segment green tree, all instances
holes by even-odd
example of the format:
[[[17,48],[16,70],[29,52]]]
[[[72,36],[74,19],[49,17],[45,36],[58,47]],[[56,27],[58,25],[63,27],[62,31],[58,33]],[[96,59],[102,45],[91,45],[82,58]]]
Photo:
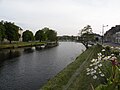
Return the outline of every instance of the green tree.
[[[0,41],[2,42],[4,40],[5,36],[5,31],[4,22],[2,20],[0,23]]]
[[[88,44],[90,41],[94,41],[94,37],[91,26],[89,25],[88,25],[84,27],[81,31],[80,41],[87,47],[85,48],[88,48]]]
[[[47,36],[47,40],[50,41],[56,41],[57,39],[57,32],[56,32],[53,30],[49,30],[45,32],[46,36]]]
[[[4,22],[5,29],[6,31],[5,30],[6,38],[6,39],[10,41],[11,44],[11,41],[18,41],[20,36],[18,32],[19,31],[19,27],[13,23],[9,22]]]
[[[45,40],[44,37],[44,31],[42,30],[38,30],[35,35],[35,40],[39,40],[40,42]]]
[[[54,30],[50,29],[46,27],[41,30],[44,32],[44,37],[43,35],[44,40],[51,41],[56,41],[57,39],[57,32]]]
[[[88,25],[84,27],[81,31],[81,35],[86,34],[84,33],[91,34],[92,34],[92,29],[90,25]]]
[[[32,32],[28,30],[26,30],[25,32],[24,30],[22,37],[24,42],[28,42],[34,40],[34,37]]]
[[[45,41],[49,40],[48,39],[46,32],[50,31],[48,30],[50,29],[46,27],[41,30],[44,32],[43,36],[43,40]]]

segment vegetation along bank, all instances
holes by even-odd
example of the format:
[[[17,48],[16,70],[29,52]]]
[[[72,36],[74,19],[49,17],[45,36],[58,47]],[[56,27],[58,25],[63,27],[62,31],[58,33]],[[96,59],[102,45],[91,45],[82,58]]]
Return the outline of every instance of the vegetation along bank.
[[[97,45],[89,48],[85,51],[79,56],[77,57],[75,61],[70,64],[54,77],[47,82],[40,90],[120,90],[118,87],[120,83],[120,82],[117,81],[120,80],[120,77],[117,76],[115,83],[112,78],[113,72],[111,68],[112,68],[113,61],[112,59],[116,56],[117,58],[118,56],[118,62],[120,58],[117,51],[115,50],[113,50],[109,47],[102,47],[101,45]],[[111,58],[106,58],[109,56]],[[114,55],[116,55],[115,56],[111,56]],[[117,73],[119,72],[117,71],[116,71]],[[106,59],[108,60],[105,60]],[[109,83],[110,82],[112,83]],[[110,87],[111,86],[113,87]],[[104,88],[106,89],[103,89]]]
[[[83,76],[78,79],[81,80],[81,83],[77,84],[75,84],[79,86],[74,86],[74,88],[72,89],[77,90],[79,88],[81,88],[81,90],[89,90],[84,88],[90,88],[88,80],[87,81],[88,77],[87,79],[85,74],[84,76],[85,72],[86,73],[85,69],[88,65],[91,59],[96,56],[96,53],[100,51],[102,47],[100,46],[94,46],[88,49],[79,56],[77,57],[75,61],[70,64],[63,70],[59,73],[53,78],[48,81],[40,90],[62,90],[66,88],[73,88],[69,86],[71,86],[72,83],[73,85],[73,81],[75,82],[78,77],[82,75]],[[88,86],[86,87],[86,84]],[[86,56],[87,54],[87,58]],[[84,83],[85,85],[83,85]],[[83,87],[84,89],[82,89]]]

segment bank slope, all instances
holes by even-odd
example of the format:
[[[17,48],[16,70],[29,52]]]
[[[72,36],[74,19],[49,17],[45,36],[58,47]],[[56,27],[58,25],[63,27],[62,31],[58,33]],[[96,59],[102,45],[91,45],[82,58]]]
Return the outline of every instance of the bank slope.
[[[40,90],[71,90],[69,89],[74,90],[90,90],[91,86],[90,88],[90,82],[88,81],[93,81],[89,78],[87,78],[86,73],[86,68],[89,64],[91,59],[97,57],[97,53],[101,51],[102,47],[103,46],[97,45],[95,46],[93,46],[88,49],[76,58],[76,60],[70,64],[59,73],[53,78],[48,81]],[[94,85],[96,86],[100,83],[92,82],[97,84]]]

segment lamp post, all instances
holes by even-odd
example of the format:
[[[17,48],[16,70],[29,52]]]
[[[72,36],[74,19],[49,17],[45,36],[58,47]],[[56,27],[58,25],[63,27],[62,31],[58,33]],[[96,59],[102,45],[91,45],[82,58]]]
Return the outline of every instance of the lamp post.
[[[102,25],[102,45],[104,41],[103,38],[104,40],[104,27],[108,27],[108,25]]]

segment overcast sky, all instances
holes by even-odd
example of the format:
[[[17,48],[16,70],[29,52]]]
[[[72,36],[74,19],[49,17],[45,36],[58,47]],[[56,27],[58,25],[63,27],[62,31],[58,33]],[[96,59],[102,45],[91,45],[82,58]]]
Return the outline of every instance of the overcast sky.
[[[9,21],[14,22],[18,25],[25,30],[28,29],[34,32],[34,33],[38,30],[43,28],[46,27],[56,30],[58,33],[58,35],[77,35],[80,29],[89,24],[93,28],[93,32],[98,33],[100,33],[102,29],[102,25],[109,25],[109,26],[105,28],[104,27],[105,31],[112,27],[112,26],[119,25],[120,23],[120,0],[0,0],[0,20],[5,20]]]

